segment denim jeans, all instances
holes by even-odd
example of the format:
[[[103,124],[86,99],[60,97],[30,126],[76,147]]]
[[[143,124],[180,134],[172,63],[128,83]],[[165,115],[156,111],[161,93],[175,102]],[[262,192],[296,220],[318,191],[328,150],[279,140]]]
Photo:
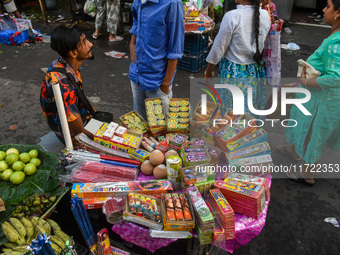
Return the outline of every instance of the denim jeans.
[[[172,98],[172,84],[169,88],[170,91],[168,95],[163,92],[160,88],[158,90],[154,91],[142,91],[139,85],[135,84],[132,80],[131,82],[131,86],[133,97],[133,102],[134,110],[138,112],[146,121],[147,119],[145,107],[145,99],[150,98],[161,98],[163,107],[165,114],[165,116],[167,116],[169,105],[169,99]]]

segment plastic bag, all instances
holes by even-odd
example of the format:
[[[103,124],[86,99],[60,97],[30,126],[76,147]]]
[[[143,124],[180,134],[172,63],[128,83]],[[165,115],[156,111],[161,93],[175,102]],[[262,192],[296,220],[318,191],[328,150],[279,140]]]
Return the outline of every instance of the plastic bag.
[[[60,177],[65,181],[69,181],[83,183],[113,182],[124,182],[133,181],[137,178],[138,172],[138,168],[133,168],[124,166],[120,166],[103,163],[94,161],[82,161],[75,164],[70,165],[65,168],[69,173]]]
[[[84,13],[92,17],[96,17],[95,16],[97,12],[97,1],[95,0],[87,0],[84,5]]]

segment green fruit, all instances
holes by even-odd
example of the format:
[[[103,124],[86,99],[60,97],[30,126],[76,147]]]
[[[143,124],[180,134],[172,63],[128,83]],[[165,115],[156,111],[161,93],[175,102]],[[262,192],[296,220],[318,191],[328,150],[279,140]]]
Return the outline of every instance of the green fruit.
[[[0,151],[0,160],[3,160],[6,156],[6,152],[2,151]]]
[[[37,169],[36,170],[36,165],[32,163],[29,163],[25,165],[23,172],[27,175],[33,175],[35,173]]]
[[[25,174],[21,171],[16,171],[10,175],[10,182],[14,184],[20,184],[24,181],[25,177]]]
[[[30,161],[30,163],[32,163],[37,167],[39,167],[41,163],[41,160],[38,158],[32,158]]]
[[[15,153],[11,153],[7,155],[5,159],[6,163],[9,165],[11,165],[15,162],[19,160],[19,155]]]
[[[27,163],[31,160],[31,155],[30,157],[29,153],[25,152],[23,154],[22,152],[19,156],[19,159],[24,163],[26,164]]]
[[[11,175],[14,171],[11,169],[6,169],[6,170],[2,172],[1,177],[4,181],[8,181],[9,180]]]
[[[31,158],[35,158],[38,157],[38,151],[34,149],[32,150],[31,150],[27,153],[29,154]]]
[[[17,161],[13,163],[12,168],[13,170],[18,171],[22,171],[24,169],[25,165],[22,161]]]
[[[6,155],[8,155],[12,153],[18,154],[19,156],[19,151],[15,148],[11,148],[6,151]]]
[[[0,172],[2,172],[8,168],[8,164],[3,160],[1,161],[0,162]]]

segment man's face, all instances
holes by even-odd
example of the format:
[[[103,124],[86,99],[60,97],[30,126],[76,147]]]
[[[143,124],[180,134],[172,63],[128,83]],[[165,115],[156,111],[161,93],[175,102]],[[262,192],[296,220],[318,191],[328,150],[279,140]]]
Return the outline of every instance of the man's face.
[[[78,53],[77,58],[80,60],[88,59],[93,60],[94,58],[94,56],[92,52],[93,46],[93,44],[86,38],[85,34],[82,34],[80,38],[80,43],[79,41],[77,51]]]

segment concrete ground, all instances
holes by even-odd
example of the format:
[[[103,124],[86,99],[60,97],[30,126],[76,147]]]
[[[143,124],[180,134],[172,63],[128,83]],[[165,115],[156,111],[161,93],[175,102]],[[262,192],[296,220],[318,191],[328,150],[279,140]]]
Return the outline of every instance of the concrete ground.
[[[261,233],[249,243],[234,252],[234,254],[340,254],[340,230],[331,224],[323,222],[326,217],[335,217],[340,221],[340,195],[339,180],[335,178],[329,179],[317,179],[312,189],[284,178],[284,174],[277,174],[273,181],[271,191],[271,197],[266,224]],[[50,132],[41,112],[39,101],[40,86],[44,75],[40,68],[47,68],[57,55],[47,42],[28,46],[11,46],[0,44],[0,144],[18,143],[23,144],[37,144],[42,136]],[[97,109],[112,112],[115,119],[127,112],[132,110],[132,97],[128,75],[130,59],[126,58],[116,59],[104,56],[104,52],[113,50],[124,52],[129,56],[129,37],[127,33],[123,42],[109,43],[103,36],[98,40],[94,41],[94,48],[95,60],[84,62],[82,73],[86,95],[91,98]],[[330,33],[331,29],[297,25],[289,25],[292,31],[291,35],[283,33],[281,43],[296,42],[302,49],[295,52],[282,50],[282,77],[292,78],[296,77],[298,58],[307,59],[313,52]],[[173,87],[174,97],[190,97],[190,77],[202,78],[204,70],[194,73],[178,70]],[[273,159],[276,165],[285,165],[293,163],[286,157],[278,153],[275,147],[285,141],[285,128],[267,128]],[[330,163],[339,164],[340,153],[326,149],[320,163]],[[49,33],[56,24],[45,25],[38,23],[34,23],[34,28],[39,29],[44,33]],[[162,248],[155,254],[184,254],[175,249]],[[86,24],[82,24],[89,38],[93,30],[93,26]],[[140,254],[149,253],[144,250],[126,246],[127,248]],[[225,254],[222,250],[212,254]]]

